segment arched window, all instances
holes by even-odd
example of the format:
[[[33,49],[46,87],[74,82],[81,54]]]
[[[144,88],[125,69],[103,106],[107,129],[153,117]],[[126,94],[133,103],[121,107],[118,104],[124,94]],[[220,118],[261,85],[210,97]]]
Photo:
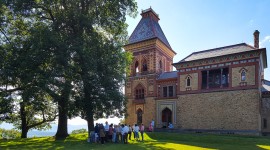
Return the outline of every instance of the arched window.
[[[159,64],[159,69],[162,69],[162,61],[160,59]]]
[[[243,69],[241,72],[241,81],[246,81],[246,71]]]
[[[186,86],[189,87],[191,83],[190,84],[191,80],[190,82],[190,78],[189,75],[186,79]]]
[[[135,73],[138,73],[139,71],[139,67],[138,69],[139,65],[138,61],[136,61],[135,66]]]
[[[148,67],[147,69],[147,62],[144,58],[142,65],[142,71],[147,71]]]
[[[144,99],[144,89],[142,85],[138,85],[135,90],[135,99]]]

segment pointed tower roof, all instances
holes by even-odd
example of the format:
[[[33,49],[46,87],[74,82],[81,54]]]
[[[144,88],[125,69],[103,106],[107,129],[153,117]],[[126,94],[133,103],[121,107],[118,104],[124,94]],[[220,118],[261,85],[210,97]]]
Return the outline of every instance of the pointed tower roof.
[[[137,26],[131,35],[129,39],[129,43],[128,44],[136,43],[142,41],[154,38],[158,38],[160,40],[170,49],[172,49],[169,43],[160,26],[158,22],[160,20],[158,14],[157,15],[151,7],[149,9],[143,10],[141,14],[142,18]]]

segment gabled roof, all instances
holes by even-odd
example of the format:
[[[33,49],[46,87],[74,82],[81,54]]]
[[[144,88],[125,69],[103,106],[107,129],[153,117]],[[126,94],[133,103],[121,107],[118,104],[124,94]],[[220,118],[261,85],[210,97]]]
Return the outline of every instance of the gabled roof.
[[[141,41],[157,38],[163,42],[167,47],[171,49],[171,47],[159,24],[158,21],[159,19],[157,14],[150,8],[149,9],[142,11],[142,18],[135,29],[131,35],[129,39],[129,43],[128,44],[136,43]],[[145,14],[152,14],[150,15],[143,15]]]
[[[157,79],[158,80],[168,79],[173,78],[177,78],[177,71],[173,71],[171,72],[165,72],[161,73]]]
[[[190,61],[203,59],[215,57],[226,55],[238,53],[242,52],[255,50],[256,48],[245,43],[241,43],[239,44],[233,45],[222,47],[206,50],[201,51],[197,52],[195,52],[191,54],[185,58],[178,62],[178,63]]]
[[[263,80],[261,90],[261,92],[270,92],[270,81],[267,80]]]

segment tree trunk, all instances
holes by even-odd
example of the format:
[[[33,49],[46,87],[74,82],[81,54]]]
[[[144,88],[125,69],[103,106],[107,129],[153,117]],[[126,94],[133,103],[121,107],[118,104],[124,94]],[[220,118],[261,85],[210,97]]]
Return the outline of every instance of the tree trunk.
[[[88,136],[90,139],[90,132],[93,131],[94,131],[94,120],[92,116],[91,118],[89,118],[87,119],[88,131]]]
[[[64,88],[61,92],[61,97],[58,101],[58,112],[59,110],[58,125],[57,132],[55,136],[55,139],[60,140],[65,139],[68,135],[69,137],[68,130],[68,126],[67,122],[68,116],[67,118],[68,112],[68,106],[70,94],[71,88],[71,82],[67,80]]]
[[[20,111],[21,125],[21,138],[27,138],[27,134],[28,130],[26,116],[25,111],[25,107],[24,102],[21,102],[20,105]]]
[[[68,135],[67,121],[68,117],[67,119],[67,101],[69,101],[65,98],[61,98],[60,102],[59,100],[58,103],[58,109],[59,113],[58,124],[57,132],[55,136],[56,139],[58,140],[65,139],[69,134]]]

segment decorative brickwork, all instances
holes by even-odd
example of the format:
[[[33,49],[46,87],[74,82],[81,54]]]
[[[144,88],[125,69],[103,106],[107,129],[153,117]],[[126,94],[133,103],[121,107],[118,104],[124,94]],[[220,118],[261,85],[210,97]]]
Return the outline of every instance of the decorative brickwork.
[[[192,90],[198,90],[198,73],[192,73],[188,74],[184,74],[180,76],[179,82],[180,88],[179,90],[182,91],[187,91],[187,89]],[[187,77],[190,77],[190,86],[187,86],[186,83]]]
[[[259,134],[263,132],[270,132],[270,102],[269,93],[262,94],[261,89],[261,79],[263,76],[263,69],[267,67],[266,49],[252,46],[243,43],[201,51],[193,53],[176,63],[172,64],[175,53],[170,46],[158,23],[159,17],[151,8],[142,12],[142,19],[134,31],[129,40],[129,44],[125,45],[124,49],[133,54],[133,62],[130,67],[132,72],[128,78],[125,89],[126,96],[128,97],[126,123],[132,125],[135,123],[144,123],[147,128],[153,118],[155,121],[155,128],[166,128],[169,122],[173,123],[175,128],[184,130],[193,131],[211,130],[217,132],[227,132],[253,134]],[[174,66],[178,71],[172,71]]]
[[[251,85],[255,85],[255,80],[256,80],[255,76],[255,72],[256,70],[255,65],[250,66],[238,67],[232,68],[232,87],[244,86]],[[242,81],[241,78],[241,74],[243,70],[246,72],[246,77],[245,81]]]

